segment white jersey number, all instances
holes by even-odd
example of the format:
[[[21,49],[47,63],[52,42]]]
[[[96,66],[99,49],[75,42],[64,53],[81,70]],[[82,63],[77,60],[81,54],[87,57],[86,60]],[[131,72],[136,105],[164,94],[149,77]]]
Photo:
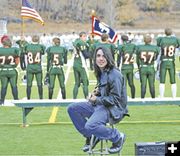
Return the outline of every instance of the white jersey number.
[[[170,47],[165,47],[164,50],[164,56],[171,57],[174,55],[175,51],[175,47],[173,46],[168,46]]]
[[[151,63],[154,57],[155,53],[153,52],[141,52],[141,56],[140,56],[144,63],[152,64]]]
[[[39,52],[35,54],[31,53],[33,52],[28,52],[27,57],[28,55],[28,63],[31,64],[37,64],[41,62],[41,58],[40,55],[41,57],[40,53],[41,52]]]
[[[60,64],[59,59],[59,54],[54,54],[53,57],[53,65],[59,65]]]
[[[0,64],[2,65],[6,64],[13,65],[15,64],[15,58],[11,55],[7,56],[0,56]]]
[[[133,55],[131,55],[128,53],[127,52],[124,56],[124,59],[123,64],[133,64],[134,63],[134,59]]]

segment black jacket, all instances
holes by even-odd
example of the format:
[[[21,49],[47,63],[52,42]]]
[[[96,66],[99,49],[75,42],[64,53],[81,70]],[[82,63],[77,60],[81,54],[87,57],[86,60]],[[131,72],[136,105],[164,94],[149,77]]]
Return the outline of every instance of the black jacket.
[[[125,83],[124,78],[119,70],[115,68],[112,69],[108,71],[104,71],[103,76],[100,80],[99,83],[99,87],[100,95],[101,96],[97,97],[95,105],[96,104],[101,104],[108,108],[108,109],[110,112],[110,119],[111,123],[116,123],[120,121],[128,112],[127,105],[127,98],[126,87]]]

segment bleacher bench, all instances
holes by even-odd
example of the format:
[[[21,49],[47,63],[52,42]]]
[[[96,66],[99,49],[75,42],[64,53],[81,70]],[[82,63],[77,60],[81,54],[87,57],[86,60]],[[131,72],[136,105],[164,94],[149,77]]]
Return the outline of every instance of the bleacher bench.
[[[21,107],[22,109],[23,127],[26,127],[26,118],[29,113],[35,107],[46,107],[63,106],[67,106],[71,103],[76,102],[84,102],[87,100],[83,99],[68,99],[64,100],[54,99],[53,100],[45,99],[41,100],[40,99],[36,100],[13,100],[12,103],[14,103],[17,107]],[[136,99],[129,99],[128,101],[128,105],[180,105],[180,98],[162,98],[164,99],[158,98],[153,99],[151,98],[147,98],[143,99],[139,98],[134,98]]]

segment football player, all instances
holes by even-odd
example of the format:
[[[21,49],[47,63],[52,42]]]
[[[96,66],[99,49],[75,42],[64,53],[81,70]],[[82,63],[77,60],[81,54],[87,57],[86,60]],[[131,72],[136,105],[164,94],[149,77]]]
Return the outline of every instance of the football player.
[[[20,57],[20,61],[21,69],[24,70],[26,69],[26,62],[23,60],[25,60],[25,56],[23,55],[24,53],[24,48],[28,43],[23,36],[22,38],[21,36],[21,39],[17,41],[16,42],[16,43],[19,47],[21,52]]]
[[[18,48],[12,47],[12,43],[9,37],[8,36],[4,36],[1,38],[1,42],[3,46],[4,47],[0,47],[0,70],[1,88],[1,99],[0,104],[3,104],[4,102],[7,90],[8,83],[10,83],[12,91],[13,97],[16,101],[18,98],[18,92],[17,83],[18,73],[16,69],[16,68],[19,63],[19,58],[20,52]]]
[[[49,76],[49,99],[52,99],[56,75],[58,78],[61,90],[62,98],[65,99],[66,99],[66,95],[65,84],[64,85],[65,78],[63,68],[64,62],[66,65],[67,61],[67,49],[64,47],[60,46],[60,39],[58,37],[54,37],[53,40],[54,46],[49,47],[46,51],[47,51],[47,72]]]
[[[121,62],[121,71],[126,81],[128,80],[128,83],[131,89],[131,97],[134,98],[135,98],[135,87],[133,79],[134,60],[135,54],[136,46],[133,44],[128,40],[128,36],[126,35],[122,35],[121,38],[123,42],[123,45],[118,45],[119,55],[119,57],[117,58],[121,59],[117,62]]]
[[[93,45],[98,42],[95,38],[94,40],[94,34],[91,33],[88,38],[87,43],[89,47],[88,50],[89,48],[90,58],[89,57],[90,65],[90,69],[93,70],[93,56],[94,54]]]
[[[81,32],[79,35],[79,38],[74,41],[76,42],[73,42],[73,46],[75,47],[74,58],[73,69],[74,73],[75,83],[73,91],[73,99],[76,99],[78,94],[78,89],[80,86],[81,81],[83,85],[83,91],[85,99],[86,98],[88,98],[88,94],[89,94],[88,88],[89,82],[87,74],[88,74],[87,67],[85,59],[89,57],[88,50],[88,46],[86,42],[87,36],[85,32]]]
[[[172,36],[172,31],[170,28],[166,28],[165,31],[165,37],[161,37],[157,38],[157,45],[161,48],[160,61],[160,87],[159,85],[160,96],[161,98],[164,97],[165,85],[166,73],[168,70],[169,74],[171,86],[172,96],[174,99],[176,96],[176,87],[175,70],[175,51],[180,45],[180,41],[174,36]]]
[[[39,44],[39,36],[35,35],[32,38],[32,43],[25,46],[24,51],[24,55],[27,55],[27,67],[26,71],[27,79],[27,89],[26,91],[27,95],[27,99],[30,99],[31,93],[32,82],[35,75],[36,79],[38,88],[39,98],[42,99],[43,99],[43,95],[42,80],[42,67],[41,65],[42,55],[44,55],[45,47],[44,45]]]
[[[141,45],[137,46],[136,54],[137,56],[137,62],[139,69],[140,73],[141,91],[141,98],[144,98],[146,93],[146,90],[147,80],[149,85],[151,97],[154,98],[155,98],[155,84],[154,86],[155,80],[155,69],[154,64],[159,54],[160,50],[158,46],[152,45],[151,44],[152,39],[151,36],[147,35],[145,35],[144,38],[145,45]]]

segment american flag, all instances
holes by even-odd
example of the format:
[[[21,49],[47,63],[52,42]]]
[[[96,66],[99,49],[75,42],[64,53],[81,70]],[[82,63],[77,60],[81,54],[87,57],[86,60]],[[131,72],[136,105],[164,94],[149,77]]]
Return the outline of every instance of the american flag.
[[[104,33],[107,33],[109,36],[109,41],[113,43],[117,40],[117,36],[118,37],[116,32],[106,24],[102,22],[94,16],[92,16],[92,33],[93,33],[100,36]]]
[[[44,21],[43,20],[37,11],[34,9],[32,7],[28,1],[29,0],[22,0],[21,16],[23,18],[29,18],[41,23],[43,25],[44,25]]]

